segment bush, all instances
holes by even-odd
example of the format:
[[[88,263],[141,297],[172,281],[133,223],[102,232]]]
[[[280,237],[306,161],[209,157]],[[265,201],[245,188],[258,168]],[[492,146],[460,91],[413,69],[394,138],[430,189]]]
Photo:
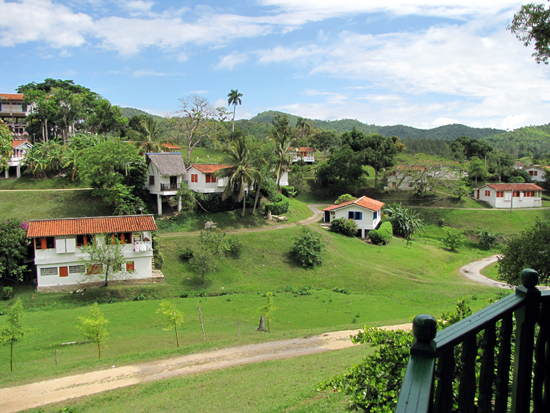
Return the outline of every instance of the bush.
[[[384,221],[377,230],[369,231],[369,237],[372,243],[376,245],[382,244],[384,245],[388,244],[391,240],[393,236],[393,231],[391,223],[387,221]]]
[[[297,237],[291,247],[290,252],[304,267],[317,265],[322,263],[323,258],[322,253],[325,247],[324,243],[319,234],[313,232],[305,227],[303,227],[301,236]]]
[[[139,301],[146,300],[146,296],[145,296],[142,294],[136,294],[133,300],[134,301]]]
[[[383,210],[386,215],[386,220],[392,224],[394,234],[402,237],[408,240],[412,237],[412,235],[420,230],[424,231],[424,222],[419,218],[419,213],[415,213],[410,209],[404,207],[400,204],[389,204]]]
[[[266,206],[267,211],[271,212],[274,215],[280,215],[288,212],[290,203],[288,198],[282,195],[281,196],[282,200],[279,202],[275,202],[270,204]]]
[[[446,247],[453,251],[455,251],[463,245],[465,241],[465,238],[462,231],[455,228],[449,227],[444,227],[444,231],[446,232],[447,236],[443,241]]]
[[[2,295],[2,299],[7,300],[11,299],[13,296],[13,288],[8,286],[4,287],[3,286]]]
[[[185,260],[189,260],[189,259],[193,258],[194,254],[193,249],[189,247],[187,247],[183,249],[180,255],[181,258]]]
[[[344,195],[340,195],[335,202],[336,205],[339,205],[344,202],[347,202],[355,200],[356,198],[349,194],[342,194]]]
[[[488,250],[492,248],[492,247],[498,243],[498,239],[496,235],[492,232],[488,230],[482,229],[484,228],[480,228],[478,229],[479,245],[481,249]]]
[[[235,238],[232,238],[228,240],[228,248],[227,253],[233,257],[236,258],[240,258],[243,249],[243,245],[242,244],[239,240]]]
[[[336,233],[340,233],[351,237],[356,236],[358,231],[357,224],[354,220],[350,220],[343,218],[339,218],[331,221],[331,231]]]
[[[287,187],[282,187],[282,194],[287,197],[290,198],[291,198],[295,197],[298,193],[299,192],[298,189],[292,186],[285,186]]]

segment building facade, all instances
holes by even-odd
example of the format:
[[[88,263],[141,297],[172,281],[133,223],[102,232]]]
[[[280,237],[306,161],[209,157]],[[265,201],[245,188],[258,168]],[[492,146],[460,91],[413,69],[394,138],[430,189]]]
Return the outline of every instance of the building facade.
[[[364,196],[352,201],[344,202],[338,205],[333,205],[324,209],[324,222],[329,223],[338,218],[351,219],[356,222],[358,229],[358,236],[363,239],[367,237],[368,231],[376,229],[381,222],[382,214],[381,210],[384,204],[385,203]]]
[[[474,199],[486,202],[495,208],[521,208],[542,207],[542,194],[543,188],[535,184],[529,183],[517,183],[515,184],[486,184],[474,190]]]
[[[157,209],[158,215],[162,215],[163,205],[162,207],[163,200],[170,196],[174,196],[181,187],[181,183],[183,182],[185,173],[185,166],[180,152],[167,152],[165,153],[146,153],[146,159],[148,164],[147,177],[147,182],[145,182],[145,188],[152,194],[156,195],[157,199]],[[181,201],[178,204],[178,211],[181,211]]]
[[[25,103],[23,94],[18,94],[0,93],[0,119],[4,121],[8,126],[11,132],[17,137],[22,138],[26,138],[28,135],[25,129],[26,124],[25,119],[28,114],[28,107]]]

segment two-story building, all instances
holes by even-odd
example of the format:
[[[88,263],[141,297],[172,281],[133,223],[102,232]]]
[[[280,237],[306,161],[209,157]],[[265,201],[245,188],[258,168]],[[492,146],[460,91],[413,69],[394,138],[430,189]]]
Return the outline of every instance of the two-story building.
[[[27,107],[25,103],[23,94],[0,93],[0,119],[4,121],[8,125],[11,132],[17,137],[29,136],[25,130],[26,123],[25,120],[28,114]]]
[[[495,208],[519,208],[542,207],[542,194],[543,188],[533,183],[517,183],[513,184],[507,183],[505,184],[486,184],[474,190],[474,198],[486,202]]]
[[[363,239],[367,237],[368,231],[376,229],[381,222],[382,214],[381,210],[384,204],[385,203],[363,196],[351,201],[343,202],[338,205],[332,205],[324,209],[324,222],[329,223],[338,218],[351,219],[356,222],[358,229],[358,236]]]
[[[19,178],[21,175],[21,167],[24,160],[28,151],[32,148],[32,144],[25,140],[16,140],[12,142],[13,151],[8,162],[8,167],[4,171],[4,175],[6,179],[10,177],[10,168],[14,168],[16,178]]]
[[[123,274],[125,279],[144,279],[152,277],[152,262],[153,256],[151,231],[158,229],[152,215],[137,215],[133,216],[122,216],[36,220],[30,221],[27,233],[27,237],[31,238],[35,254],[34,262],[36,266],[38,290],[47,287],[72,285],[87,282],[102,281],[104,277],[104,270],[100,263],[87,270],[81,259],[88,260],[90,255],[82,252],[82,247],[88,245],[97,237],[98,242],[107,242],[116,239],[120,241],[123,255],[127,261],[120,270]]]
[[[157,195],[157,207],[158,215],[162,215],[162,204],[163,200],[170,196],[174,196],[181,187],[186,172],[184,163],[180,152],[166,152],[164,153],[146,153],[146,159],[148,164],[146,188],[152,194]],[[178,204],[178,211],[181,211],[181,201]]]
[[[315,162],[315,149],[312,147],[298,147],[294,148],[291,148],[292,162],[294,163],[302,160],[306,163],[311,164]]]
[[[214,175],[217,170],[230,167],[230,165],[216,164],[193,164],[187,168],[185,179],[185,182],[192,191],[204,193],[219,193],[223,192],[228,182],[228,178],[218,178]]]

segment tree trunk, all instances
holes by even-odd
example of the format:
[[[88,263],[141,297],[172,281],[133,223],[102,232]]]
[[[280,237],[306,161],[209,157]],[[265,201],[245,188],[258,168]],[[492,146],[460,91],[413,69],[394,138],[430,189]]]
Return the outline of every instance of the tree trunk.
[[[236,106],[234,103],[234,111],[232,123],[232,134],[234,131],[234,124],[235,118]]]
[[[10,346],[10,369],[12,373],[13,371],[13,347],[14,343],[15,342],[11,341]]]
[[[243,218],[245,217],[246,199],[246,195],[243,195],[243,207],[241,217]]]
[[[255,215],[256,208],[259,196],[260,190],[260,186],[258,182],[256,182],[256,192],[254,205],[252,215]]]
[[[105,282],[104,287],[108,287],[108,278],[109,272],[107,268],[105,275]]]
[[[260,319],[260,323],[258,328],[257,331],[264,331],[264,332],[266,331],[264,318],[263,314]]]
[[[179,347],[179,338],[178,333],[177,322],[178,321],[174,320],[175,328],[176,339],[177,343],[177,347]],[[173,312],[174,317],[175,319],[175,314],[177,313]]]

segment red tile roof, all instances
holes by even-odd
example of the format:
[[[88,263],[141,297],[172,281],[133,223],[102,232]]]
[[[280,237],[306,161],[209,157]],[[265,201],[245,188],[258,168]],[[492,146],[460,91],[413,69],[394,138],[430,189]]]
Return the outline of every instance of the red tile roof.
[[[182,148],[176,145],[175,145],[168,143],[165,143],[161,144],[161,145],[169,149],[182,149]]]
[[[512,187],[514,191],[545,191],[545,189],[536,184],[528,183],[521,183],[511,184],[507,183],[505,184],[485,184],[490,188],[497,191],[512,191]]]
[[[298,152],[315,152],[315,149],[312,147],[299,147],[295,148],[291,147],[290,149],[292,150],[296,150]]]
[[[338,205],[332,205],[324,209],[323,211],[328,211],[333,210],[352,205],[353,204],[360,206],[373,211],[377,211],[381,209],[384,203],[364,196],[363,197],[350,201],[344,202]]]
[[[12,147],[15,148],[25,143],[28,143],[28,141],[24,140],[14,140],[12,143]]]
[[[24,95],[22,94],[16,94],[0,93],[0,98],[4,99],[13,100],[19,100],[23,101],[24,99]]]
[[[60,236],[89,234],[113,233],[147,231],[156,230],[157,226],[152,215],[136,215],[130,216],[95,217],[40,220],[34,220],[30,221],[27,233],[27,237],[32,238],[37,237]]]
[[[227,168],[231,167],[231,165],[216,164],[192,164],[191,167],[192,167],[203,173],[213,173],[220,169]]]

